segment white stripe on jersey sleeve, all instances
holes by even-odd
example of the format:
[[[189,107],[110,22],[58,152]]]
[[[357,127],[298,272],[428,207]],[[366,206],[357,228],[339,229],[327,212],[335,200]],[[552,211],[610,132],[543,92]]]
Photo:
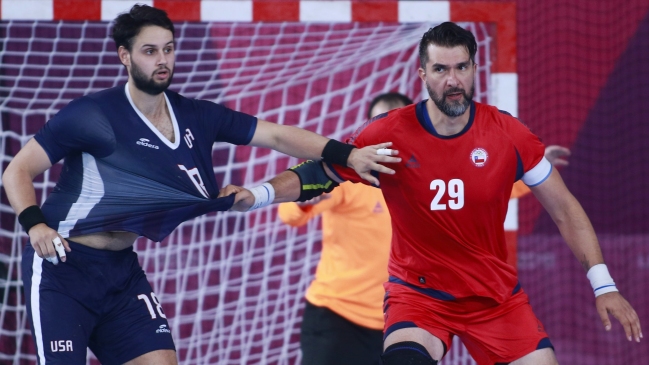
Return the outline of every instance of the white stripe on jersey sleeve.
[[[522,180],[526,185],[531,187],[536,186],[540,184],[547,179],[552,171],[552,166],[550,162],[544,157],[538,164],[523,175]]]

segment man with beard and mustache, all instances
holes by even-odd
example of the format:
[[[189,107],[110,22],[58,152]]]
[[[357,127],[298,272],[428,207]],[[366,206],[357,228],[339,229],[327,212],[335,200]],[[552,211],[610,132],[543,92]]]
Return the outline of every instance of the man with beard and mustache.
[[[418,72],[428,91],[430,99],[393,111],[374,119],[352,137],[351,143],[360,148],[389,138],[398,148],[402,162],[395,167],[396,175],[380,174],[378,180],[392,219],[392,243],[388,267],[389,279],[385,284],[383,365],[418,364],[437,364],[448,350],[454,336],[459,336],[478,364],[547,365],[557,364],[552,345],[541,323],[536,317],[518,280],[514,267],[508,264],[503,225],[513,184],[519,179],[528,185],[556,223],[563,237],[586,271],[594,291],[596,307],[606,331],[611,329],[610,313],[621,322],[629,341],[642,338],[640,323],[635,311],[619,293],[605,265],[595,233],[582,207],[567,189],[560,176],[544,156],[544,145],[525,125],[507,113],[491,106],[472,101],[476,71],[475,57],[477,46],[473,33],[447,21],[427,31],[419,44],[420,67]],[[303,163],[270,181],[283,189],[276,190],[276,201],[291,200],[303,195],[305,176],[316,176],[319,184],[328,185],[326,180],[363,182],[349,169],[325,163]],[[235,209],[246,209],[253,201],[251,193],[240,188]]]
[[[90,348],[102,364],[177,364],[175,348],[164,312],[144,274],[132,247],[138,235],[160,242],[181,222],[206,213],[231,209],[236,196],[221,193],[213,172],[212,147],[215,142],[266,147],[300,158],[321,159],[355,167],[360,174],[375,182],[371,169],[386,173],[393,172],[377,162],[397,162],[398,158],[376,154],[387,143],[360,150],[298,128],[270,123],[207,101],[189,99],[167,89],[172,80],[175,58],[174,26],[164,11],[143,5],[134,5],[129,12],[117,16],[112,30],[119,58],[128,72],[128,83],[74,100],[49,121],[23,148],[10,163],[2,177],[8,198],[30,240],[23,253],[22,268],[26,301],[39,364],[80,364],[86,362],[86,348]],[[65,162],[58,183],[41,208],[37,204],[33,179],[64,158]],[[258,196],[256,208],[273,202],[273,185],[264,184],[251,190]]]

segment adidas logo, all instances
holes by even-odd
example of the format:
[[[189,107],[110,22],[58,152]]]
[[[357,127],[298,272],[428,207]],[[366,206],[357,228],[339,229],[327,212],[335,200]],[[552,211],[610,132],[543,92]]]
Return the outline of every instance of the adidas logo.
[[[373,210],[373,213],[383,213],[384,210],[380,203],[381,202],[377,202]]]
[[[140,138],[136,143],[138,145],[145,146],[151,148],[158,149],[160,148],[156,145],[151,144],[149,143],[149,139],[144,138]]]
[[[159,327],[156,331],[156,333],[171,333],[171,332],[167,327],[167,325],[163,324],[159,326]]]
[[[419,162],[417,160],[414,155],[411,155],[410,159],[406,162],[405,166],[411,168],[419,168],[420,166]]]

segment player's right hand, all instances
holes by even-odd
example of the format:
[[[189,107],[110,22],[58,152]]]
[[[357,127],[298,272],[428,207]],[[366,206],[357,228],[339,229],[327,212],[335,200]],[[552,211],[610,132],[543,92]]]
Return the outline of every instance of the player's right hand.
[[[66,260],[66,251],[70,252],[71,250],[67,241],[60,236],[57,232],[43,223],[41,223],[32,227],[29,231],[28,235],[29,235],[31,244],[38,256],[51,262],[56,265],[58,261],[59,256],[64,263]]]
[[[220,190],[218,197],[223,197],[228,196],[232,194],[236,194],[234,203],[230,210],[230,211],[234,211],[245,212],[255,203],[255,199],[253,194],[248,190],[242,187],[234,185],[228,185]]]
[[[380,163],[396,163],[401,162],[401,158],[392,156],[398,156],[398,150],[391,150],[392,142],[387,142],[369,146],[359,149],[357,148],[353,150],[348,158],[347,165],[355,170],[359,176],[377,186],[379,185],[379,180],[371,174],[372,171],[376,171],[380,173],[389,174],[393,174],[396,172]],[[379,150],[388,151],[388,155],[379,152]]]
[[[619,292],[611,292],[598,296],[596,299],[596,307],[602,321],[607,331],[611,330],[611,323],[608,314],[612,314],[615,318],[619,320],[623,327],[627,338],[630,342],[634,338],[638,343],[642,337],[640,322],[636,312],[633,308]]]

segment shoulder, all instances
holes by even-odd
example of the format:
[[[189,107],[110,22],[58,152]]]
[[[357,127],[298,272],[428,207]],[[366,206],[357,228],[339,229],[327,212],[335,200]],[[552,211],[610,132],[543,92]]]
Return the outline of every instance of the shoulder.
[[[109,107],[112,103],[107,103],[103,105],[101,97],[97,97],[97,93],[81,97],[73,100],[60,110],[51,120],[59,122],[72,128],[79,128],[94,124],[107,124],[107,117],[104,106]]]
[[[104,105],[109,106],[117,102],[127,102],[128,100],[125,93],[125,85],[120,85],[115,87],[99,91],[85,96],[78,100],[82,100],[82,99],[88,103],[92,102],[97,106],[102,106]]]
[[[212,101],[206,100],[201,99],[189,98],[178,93],[173,91],[168,90],[164,92],[166,93],[167,97],[174,106],[185,110],[190,109],[199,113],[204,113],[211,116],[214,116],[214,113],[219,114],[223,113],[227,108],[223,106]]]
[[[507,111],[499,109],[496,107],[491,105],[475,102],[476,110],[476,118],[487,123],[493,123],[504,130],[509,131],[516,130],[518,131],[525,130],[529,131],[529,127],[520,120]]]

